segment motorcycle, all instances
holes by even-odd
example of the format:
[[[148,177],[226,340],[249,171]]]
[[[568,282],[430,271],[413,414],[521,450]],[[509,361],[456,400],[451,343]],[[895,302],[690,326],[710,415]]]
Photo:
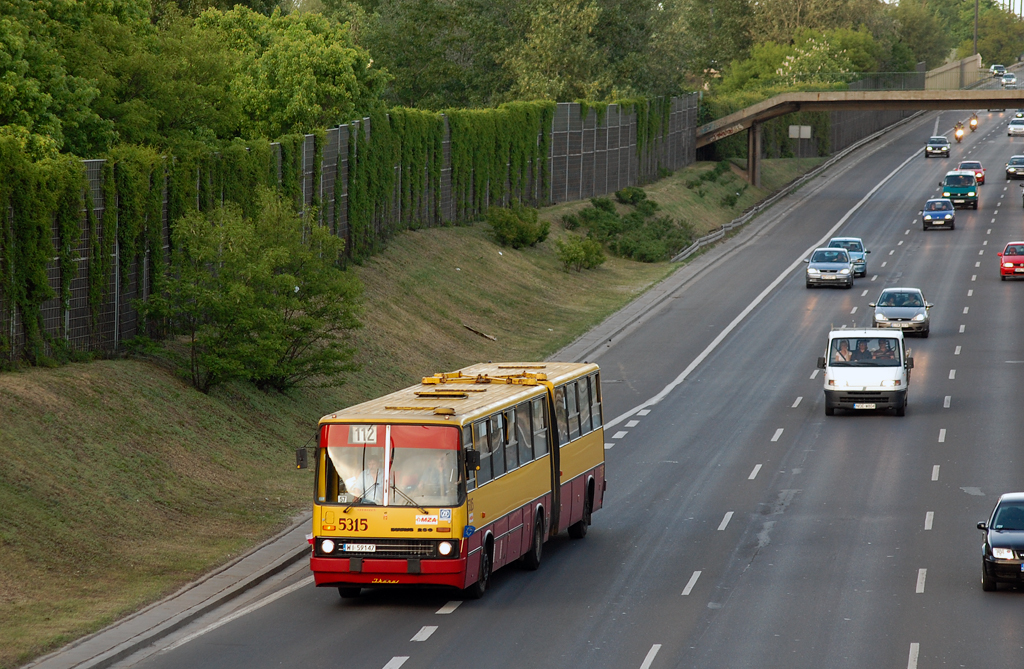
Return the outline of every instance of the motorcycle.
[[[956,139],[957,143],[961,142],[964,135],[964,130],[962,126],[957,126],[954,134]]]
[[[978,121],[977,117],[972,117],[969,122],[970,127],[972,132],[973,132],[977,129],[978,125]]]

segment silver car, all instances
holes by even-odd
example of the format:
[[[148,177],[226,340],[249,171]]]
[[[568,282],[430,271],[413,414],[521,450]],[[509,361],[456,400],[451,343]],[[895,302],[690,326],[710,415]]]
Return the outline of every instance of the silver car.
[[[906,334],[917,334],[925,338],[929,337],[930,327],[930,321],[929,310],[933,305],[926,301],[920,289],[907,287],[884,288],[876,302],[871,302],[870,306],[874,308],[874,327],[881,328],[895,328],[900,329]]]
[[[1024,118],[1014,118],[1009,123],[1007,127],[1007,132],[1008,136],[1020,135],[1024,135]]]
[[[1008,85],[1017,83],[1017,79],[1015,74],[1007,72],[1002,77],[1002,84],[1004,87],[1008,87]]]
[[[849,254],[845,248],[818,248],[813,251],[810,258],[803,260],[809,265],[806,269],[805,278],[807,288],[823,285],[842,286],[848,289],[853,287],[854,277],[854,268]]]

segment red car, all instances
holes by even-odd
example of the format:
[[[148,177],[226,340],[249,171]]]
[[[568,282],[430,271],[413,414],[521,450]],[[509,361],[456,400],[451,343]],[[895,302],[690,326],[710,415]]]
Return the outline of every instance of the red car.
[[[979,161],[961,161],[956,169],[966,171],[973,171],[978,185],[984,184],[985,180],[985,169]]]
[[[1005,280],[1009,277],[1017,276],[1024,277],[1024,241],[1009,242],[1004,250],[997,254],[1000,258],[1000,276],[1001,280]]]

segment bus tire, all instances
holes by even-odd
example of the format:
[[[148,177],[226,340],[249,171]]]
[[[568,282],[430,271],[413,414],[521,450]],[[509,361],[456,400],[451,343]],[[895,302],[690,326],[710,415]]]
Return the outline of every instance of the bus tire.
[[[466,596],[471,599],[480,599],[486,591],[489,585],[492,569],[491,547],[488,545],[483,548],[481,558],[480,572],[478,577],[478,581],[464,591]]]
[[[361,587],[353,587],[339,586],[338,588],[339,594],[342,599],[347,599],[356,598],[360,596],[361,591]]]
[[[529,551],[524,555],[523,564],[526,569],[532,571],[537,569],[540,565],[543,549],[544,534],[543,529],[543,519],[542,515],[538,513],[534,524],[533,543]]]
[[[583,516],[580,521],[569,526],[568,531],[569,536],[574,539],[583,539],[587,534],[591,519],[591,495],[588,494],[585,498],[584,503]]]

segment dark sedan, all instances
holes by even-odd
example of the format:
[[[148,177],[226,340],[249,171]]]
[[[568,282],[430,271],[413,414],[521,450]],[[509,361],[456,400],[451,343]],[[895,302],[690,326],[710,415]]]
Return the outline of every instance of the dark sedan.
[[[976,526],[986,534],[982,548],[982,589],[986,591],[995,591],[999,582],[1010,583],[1017,586],[1024,585],[1024,492],[1002,494],[997,502],[988,522],[981,522]]]
[[[948,140],[945,136],[931,136],[926,145],[924,154],[926,158],[942,155],[946,157],[950,157],[950,144]]]
[[[1024,155],[1013,155],[1006,164],[1006,178],[1009,179],[1024,178]]]

